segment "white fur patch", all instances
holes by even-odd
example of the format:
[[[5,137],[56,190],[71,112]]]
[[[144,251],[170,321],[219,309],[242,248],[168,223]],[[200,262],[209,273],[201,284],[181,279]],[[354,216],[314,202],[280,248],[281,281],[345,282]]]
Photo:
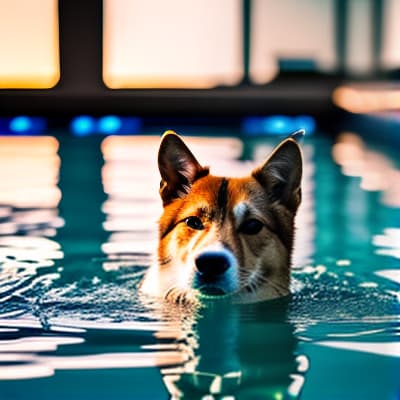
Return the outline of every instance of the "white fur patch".
[[[233,211],[233,212],[235,219],[236,225],[239,226],[243,221],[248,212],[249,208],[247,204],[248,203],[242,202],[234,206]]]

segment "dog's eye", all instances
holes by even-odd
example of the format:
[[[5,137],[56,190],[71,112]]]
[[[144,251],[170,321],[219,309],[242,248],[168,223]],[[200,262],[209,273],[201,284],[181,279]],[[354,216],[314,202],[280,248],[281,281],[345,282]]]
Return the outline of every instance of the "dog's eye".
[[[254,235],[260,232],[263,227],[263,223],[260,221],[256,219],[249,219],[245,221],[244,221],[240,227],[239,230],[241,232],[248,235]]]
[[[193,229],[200,230],[204,229],[201,219],[195,216],[192,216],[187,218],[183,221],[187,224],[186,225]]]

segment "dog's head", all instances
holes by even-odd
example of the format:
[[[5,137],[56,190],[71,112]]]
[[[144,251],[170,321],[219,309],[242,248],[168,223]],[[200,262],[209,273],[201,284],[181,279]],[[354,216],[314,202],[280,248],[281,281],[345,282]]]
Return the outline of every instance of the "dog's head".
[[[156,291],[167,298],[178,302],[198,295],[208,297],[236,294],[244,301],[253,301],[283,296],[289,294],[290,266],[294,234],[294,218],[301,200],[302,157],[300,149],[293,136],[286,139],[278,145],[263,165],[253,170],[249,177],[241,178],[216,177],[210,174],[209,169],[200,164],[179,136],[171,131],[164,133],[160,147],[158,160],[161,179],[160,193],[163,203],[163,213],[159,222],[158,268],[151,278]]]

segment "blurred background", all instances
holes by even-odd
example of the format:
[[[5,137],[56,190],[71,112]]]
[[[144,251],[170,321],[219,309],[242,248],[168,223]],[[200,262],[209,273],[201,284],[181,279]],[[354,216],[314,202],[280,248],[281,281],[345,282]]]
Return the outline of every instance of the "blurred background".
[[[312,116],[319,125],[332,127],[343,120],[343,110],[353,114],[380,113],[400,108],[400,90],[398,86],[400,59],[400,3],[395,0],[288,0],[237,0],[201,1],[173,0],[166,2],[154,0],[0,0],[0,108],[2,117],[21,115],[47,117],[41,124],[43,131],[48,123],[66,127],[74,115],[126,115],[138,117],[194,117],[239,118],[247,116],[306,114]],[[0,126],[1,133],[13,133],[9,120],[3,120]],[[398,116],[384,114],[385,120],[396,121]],[[38,125],[33,121],[25,121],[25,126]],[[23,131],[24,123],[16,125]],[[134,134],[134,126],[127,128]]]

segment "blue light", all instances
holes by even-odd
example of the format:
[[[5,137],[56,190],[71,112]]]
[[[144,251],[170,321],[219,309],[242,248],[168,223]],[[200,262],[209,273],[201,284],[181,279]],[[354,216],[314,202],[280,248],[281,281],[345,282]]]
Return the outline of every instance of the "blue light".
[[[251,135],[255,135],[260,134],[262,130],[261,125],[262,127],[262,118],[260,117],[247,117],[242,119],[242,131],[246,134]]]
[[[316,121],[312,116],[304,115],[298,116],[276,115],[260,117],[247,117],[242,120],[242,130],[244,134],[254,136],[261,135],[288,135],[299,129],[304,129],[308,135],[314,132],[316,128]]]
[[[47,129],[47,119],[42,117],[34,116],[35,117],[21,116],[18,116],[10,118],[0,118],[0,132],[6,134],[11,134],[34,135],[38,135],[46,133]]]
[[[114,134],[119,132],[121,128],[122,123],[120,118],[116,116],[110,115],[109,116],[105,116],[99,119],[98,124],[98,128],[99,132],[106,134]]]
[[[94,118],[93,118],[89,116],[79,116],[72,119],[70,126],[71,132],[77,136],[85,136],[89,135],[95,131],[96,124]]]
[[[280,115],[275,115],[277,116],[265,117],[263,123],[262,127],[264,133],[273,134],[283,134],[290,133],[293,129],[293,122],[291,117]]]
[[[11,119],[9,123],[9,127],[10,131],[17,133],[27,133],[32,127],[32,121],[29,117],[25,116],[19,116]]]
[[[307,135],[313,134],[316,128],[316,123],[315,118],[311,117],[313,116],[302,115],[294,118],[294,124],[295,130],[301,129],[305,130]]]
[[[98,129],[100,133],[107,134],[132,135],[140,133],[142,128],[142,120],[137,117],[128,117],[124,116],[120,117],[114,116],[106,116],[99,119],[98,124]]]
[[[120,134],[127,134],[131,135],[134,134],[138,134],[141,132],[142,128],[142,122],[141,118],[135,117],[125,117],[121,118],[121,128],[119,131]]]

